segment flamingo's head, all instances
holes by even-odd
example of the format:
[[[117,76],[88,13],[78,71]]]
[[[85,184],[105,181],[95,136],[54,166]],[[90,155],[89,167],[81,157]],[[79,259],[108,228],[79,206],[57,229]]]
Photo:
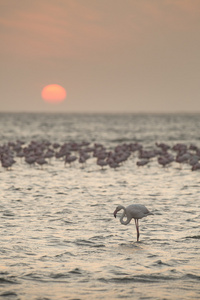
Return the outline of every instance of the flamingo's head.
[[[117,212],[121,210],[123,208],[120,204],[119,207],[118,205],[113,214],[116,219]]]

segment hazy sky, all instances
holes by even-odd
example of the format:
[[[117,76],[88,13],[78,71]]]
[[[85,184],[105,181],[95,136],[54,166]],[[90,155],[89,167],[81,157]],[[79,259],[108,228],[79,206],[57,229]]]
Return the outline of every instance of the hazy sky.
[[[45,112],[174,112],[200,112],[200,0],[33,0],[0,0],[0,57],[1,61],[0,74],[0,111]],[[67,98],[63,103],[57,104],[45,103],[41,97],[41,91],[44,86],[52,83],[61,84],[67,91]]]

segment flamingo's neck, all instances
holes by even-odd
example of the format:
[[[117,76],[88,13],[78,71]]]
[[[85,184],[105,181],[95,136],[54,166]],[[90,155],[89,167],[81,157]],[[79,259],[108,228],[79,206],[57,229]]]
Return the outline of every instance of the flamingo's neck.
[[[126,225],[130,223],[131,219],[131,217],[128,217],[126,213],[126,210],[123,206],[122,210],[123,208],[123,213],[120,219],[121,224]],[[126,220],[125,221],[123,220],[126,215]]]

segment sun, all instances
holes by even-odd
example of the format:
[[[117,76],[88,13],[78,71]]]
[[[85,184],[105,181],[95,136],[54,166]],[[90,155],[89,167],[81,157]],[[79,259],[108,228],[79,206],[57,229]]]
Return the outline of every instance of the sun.
[[[65,88],[57,84],[50,84],[46,86],[42,89],[42,90],[41,94],[42,98],[45,102],[52,103],[59,103],[63,102],[67,95]]]

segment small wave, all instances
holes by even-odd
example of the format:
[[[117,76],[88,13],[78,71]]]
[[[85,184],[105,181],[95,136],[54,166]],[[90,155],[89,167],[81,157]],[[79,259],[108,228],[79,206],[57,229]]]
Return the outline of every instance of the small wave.
[[[32,280],[36,281],[45,282],[47,281],[42,274],[38,274],[33,272],[34,273],[30,273],[26,274],[21,278],[28,280]]]
[[[69,278],[70,277],[68,273],[54,273],[56,274],[53,273],[49,275],[51,276],[50,277],[55,279],[64,278]]]
[[[82,273],[82,271],[78,268],[76,268],[70,271],[68,272],[72,274],[77,274],[81,275]]]
[[[156,260],[158,261],[155,261],[153,265],[160,265],[171,266],[169,264],[165,263],[160,260]]]
[[[104,282],[108,282],[125,283],[134,282],[151,283],[163,281],[175,280],[177,278],[168,276],[152,275],[141,275],[139,276],[132,276],[114,277],[109,279],[105,278],[99,278],[99,281]]]
[[[187,278],[197,280],[199,281],[200,279],[200,275],[196,275],[189,273],[185,275],[184,278]]]
[[[81,239],[77,240],[75,242],[76,245],[81,246],[87,246],[97,248],[105,247],[105,245],[103,244],[98,244],[100,243],[97,244],[94,242],[88,240],[84,240]]]
[[[97,248],[102,248],[106,246],[102,244],[95,244],[97,245],[93,245],[92,247]]]
[[[66,224],[73,224],[75,223],[70,221],[64,220],[62,221]]]
[[[56,214],[71,214],[71,210],[70,210],[66,208],[60,211],[57,211]]]
[[[101,239],[101,240],[106,238],[102,235],[97,235],[92,237],[91,236],[90,240],[97,240]]]
[[[199,239],[200,239],[200,235],[195,235],[197,236],[189,236],[185,238]]]
[[[73,252],[66,251],[66,252],[59,254],[58,254],[54,256],[59,258],[60,257],[66,256],[64,255],[71,256],[77,256],[72,253]]]
[[[20,188],[16,188],[16,187],[12,185],[12,186],[9,187],[8,190],[19,191],[22,189]]]
[[[3,212],[3,216],[10,217],[16,216],[15,215],[12,211],[8,210],[6,210]]]
[[[90,246],[94,244],[95,243],[87,240],[81,239],[77,239],[75,242],[76,245],[82,246],[83,245]]]
[[[57,195],[69,195],[67,193],[61,192],[56,192]]]
[[[17,280],[8,278],[0,277],[0,284],[19,284],[19,282]]]
[[[18,295],[14,292],[10,291],[5,291],[7,292],[2,292],[4,293],[0,294],[0,297],[9,297],[12,296],[10,297],[15,296],[16,296]],[[6,298],[8,299],[10,298]]]

